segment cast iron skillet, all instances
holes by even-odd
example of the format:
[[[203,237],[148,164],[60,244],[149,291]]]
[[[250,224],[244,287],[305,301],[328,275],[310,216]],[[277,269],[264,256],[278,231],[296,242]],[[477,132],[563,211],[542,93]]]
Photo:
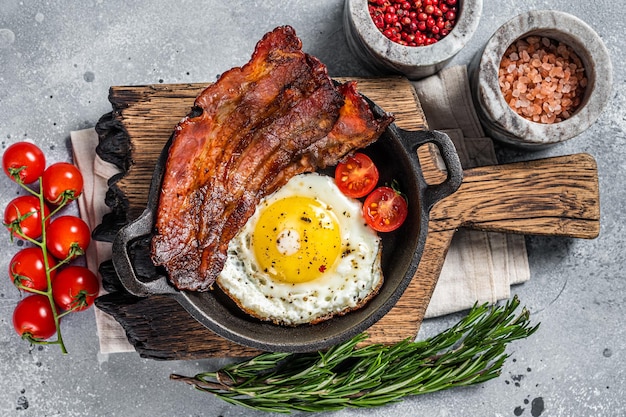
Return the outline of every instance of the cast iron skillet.
[[[435,203],[456,191],[462,182],[462,169],[454,146],[447,135],[436,131],[408,131],[391,124],[376,142],[363,150],[372,158],[379,168],[381,185],[396,180],[409,201],[409,217],[399,229],[393,232],[382,234],[383,246],[382,262],[384,282],[378,294],[360,309],[315,325],[302,325],[294,327],[280,326],[257,320],[244,313],[215,285],[214,290],[207,292],[180,291],[170,284],[164,270],[153,265],[150,259],[150,241],[153,231],[162,179],[171,139],[165,145],[154,172],[146,209],[139,218],[119,231],[113,243],[113,262],[120,280],[131,294],[142,297],[157,294],[172,296],[197,320],[213,332],[234,342],[261,350],[279,352],[303,352],[321,350],[342,342],[365,330],[385,315],[396,303],[414,276],[424,248],[428,229],[429,211]],[[430,142],[437,146],[445,163],[448,174],[446,180],[438,185],[427,185],[423,177],[416,152],[418,147]],[[381,108],[370,101],[374,113],[383,114]]]

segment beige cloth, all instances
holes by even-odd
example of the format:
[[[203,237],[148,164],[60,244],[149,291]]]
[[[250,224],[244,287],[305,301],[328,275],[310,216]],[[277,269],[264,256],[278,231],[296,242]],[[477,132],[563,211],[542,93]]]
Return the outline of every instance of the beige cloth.
[[[476,301],[492,303],[510,297],[510,285],[526,281],[530,277],[523,236],[508,235],[464,230],[459,230],[455,236],[446,258],[441,275],[426,313],[427,318],[463,310],[472,306]],[[430,128],[445,131],[455,143],[464,168],[497,163],[492,141],[485,137],[475,114],[470,95],[465,67],[453,67],[414,84]],[[71,132],[71,141],[75,162],[85,177],[85,191],[78,201],[81,217],[93,228],[99,224],[103,215],[110,210],[104,203],[108,179],[119,172],[116,167],[101,160],[94,152],[99,139],[93,128]],[[101,353],[107,353],[135,351],[127,340],[124,330],[112,317],[96,308],[96,321]],[[93,242],[86,255],[87,266],[96,273],[101,262],[111,258],[111,243]]]
[[[490,233],[461,229],[456,232],[446,258],[436,287],[426,312],[425,318],[438,316],[470,308],[476,302],[484,302],[493,303],[510,297],[510,286],[527,281],[530,276],[524,237],[517,235]],[[473,106],[466,66],[456,66],[447,68],[432,76],[413,83],[430,129],[441,130],[448,134],[456,146],[462,166],[466,168],[493,164],[497,161],[492,140],[485,136]]]
[[[102,216],[110,211],[105,202],[105,196],[108,189],[108,179],[119,172],[117,167],[100,159],[96,154],[95,150],[99,140],[94,128],[71,132],[70,136],[72,146],[74,162],[84,176],[84,191],[78,200],[80,214],[92,230],[101,223]],[[129,342],[121,325],[113,318],[99,309],[95,309],[96,324],[100,343],[100,353],[129,352],[136,350]],[[98,271],[99,266],[103,261],[111,259],[111,243],[93,241],[86,252],[86,263],[88,268],[99,276]],[[100,294],[106,293],[101,287]]]

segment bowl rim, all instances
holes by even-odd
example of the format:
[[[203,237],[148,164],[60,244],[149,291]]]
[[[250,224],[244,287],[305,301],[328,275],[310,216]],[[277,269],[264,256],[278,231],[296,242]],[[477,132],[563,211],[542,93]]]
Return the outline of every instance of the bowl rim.
[[[357,0],[346,0],[346,7],[353,20],[353,28],[359,35],[363,42],[376,55],[398,66],[429,66],[438,64],[449,59],[455,55],[463,48],[473,35],[479,24],[483,4],[483,0],[458,0],[459,10],[456,24],[449,34],[434,44],[422,46],[408,46],[397,43],[385,37],[375,25],[369,13],[367,1]]]
[[[519,14],[499,27],[490,38],[481,52],[476,79],[478,90],[479,107],[490,122],[496,122],[495,130],[507,136],[508,142],[535,145],[546,145],[562,142],[580,134],[596,121],[609,98],[612,82],[612,66],[608,50],[597,33],[586,23],[577,17],[561,11],[551,10],[535,10]],[[505,101],[498,82],[498,68],[506,50],[514,41],[534,35],[544,36],[551,39],[563,42],[574,49],[584,65],[588,82],[582,104],[569,119],[553,124],[544,124],[531,121],[517,114]],[[597,73],[601,67],[602,74]]]

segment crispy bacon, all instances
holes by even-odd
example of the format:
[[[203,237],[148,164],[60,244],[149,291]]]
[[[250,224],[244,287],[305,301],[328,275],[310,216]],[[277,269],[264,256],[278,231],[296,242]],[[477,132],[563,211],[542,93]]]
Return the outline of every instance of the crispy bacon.
[[[335,164],[348,153],[375,141],[392,119],[391,115],[375,119],[365,100],[357,93],[354,82],[335,87],[328,75],[326,67],[315,58],[301,51],[301,42],[291,27],[285,26],[266,34],[256,47],[250,62],[243,66],[229,70],[199,95],[192,111],[176,128],[166,164],[152,245],[152,256],[155,264],[164,266],[173,284],[180,289],[200,291],[208,290],[224,266],[228,244],[253,213],[260,200],[283,185],[294,175]]]

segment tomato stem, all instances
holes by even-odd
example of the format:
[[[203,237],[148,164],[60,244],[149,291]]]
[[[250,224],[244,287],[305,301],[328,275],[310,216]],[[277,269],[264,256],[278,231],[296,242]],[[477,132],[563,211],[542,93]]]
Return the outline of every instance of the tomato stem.
[[[50,219],[63,208],[64,208],[68,201],[64,199],[61,203],[61,204],[54,208],[51,212],[46,218],[46,220]],[[39,198],[42,198],[43,200],[43,195]]]
[[[75,311],[76,310],[72,309],[70,310],[65,311],[61,313],[60,313],[58,317],[60,318],[58,319],[60,319],[65,316]]]
[[[39,290],[29,287],[23,285],[23,284],[20,283],[16,284],[16,285],[18,289],[31,293],[46,296],[48,295],[48,292]]]
[[[29,212],[10,224],[4,224],[9,230],[12,243],[14,236],[18,237],[40,248],[43,254],[43,258],[47,287],[45,291],[28,287],[23,282],[21,277],[12,274],[16,287],[20,290],[46,297],[50,305],[56,332],[56,340],[46,340],[35,337],[32,333],[26,332],[22,334],[22,338],[33,344],[48,345],[58,344],[63,354],[67,354],[68,352],[64,343],[59,320],[65,315],[80,308],[76,307],[63,312],[54,300],[52,282],[53,272],[62,265],[66,264],[76,257],[85,254],[81,248],[73,247],[66,259],[51,266],[52,261],[47,246],[47,225],[56,214],[81,194],[72,190],[64,191],[57,202],[50,202],[53,206],[52,210],[48,211],[47,201],[44,191],[43,178],[46,171],[42,171],[38,178],[38,187],[30,184],[36,182],[29,179],[27,183],[22,179],[21,172],[28,170],[28,166],[23,166],[19,168],[9,167],[9,176],[24,190],[39,200],[39,210],[42,229],[41,236],[36,239],[27,236],[22,228],[21,223],[25,218],[33,214],[33,212]]]
[[[16,234],[22,239],[37,246],[41,247],[42,243],[37,240],[30,237],[24,234],[18,224],[14,225],[10,225],[11,239],[12,242],[14,232]]]
[[[60,261],[54,266],[50,268],[50,272],[52,272],[59,268],[60,267],[70,262],[73,258],[72,254],[70,253],[66,258]]]
[[[56,345],[54,344],[60,345],[63,354],[67,354],[68,353],[62,340],[57,339],[52,341],[47,340],[43,340],[35,338],[29,333],[25,333],[22,335],[22,339],[26,340],[32,344],[41,345]]]
[[[63,354],[67,354],[68,353],[63,340],[60,323],[60,315],[53,297],[52,290],[52,279],[51,272],[53,271],[48,261],[48,254],[46,242],[46,222],[53,214],[58,212],[65,204],[65,200],[62,204],[58,206],[49,216],[45,217],[42,215],[42,229],[41,244],[40,246],[43,252],[43,257],[46,274],[47,284],[47,290],[45,294],[49,300],[55,324],[57,338],[56,342],[60,347]],[[45,206],[45,200],[43,194],[43,185],[40,177],[39,186],[39,191],[38,196],[40,203],[40,210],[43,215]],[[59,266],[56,264],[55,268]]]
[[[18,176],[16,177],[14,177],[16,183],[22,188],[31,194],[37,197],[39,197],[38,193],[27,185],[23,183],[22,179]]]

